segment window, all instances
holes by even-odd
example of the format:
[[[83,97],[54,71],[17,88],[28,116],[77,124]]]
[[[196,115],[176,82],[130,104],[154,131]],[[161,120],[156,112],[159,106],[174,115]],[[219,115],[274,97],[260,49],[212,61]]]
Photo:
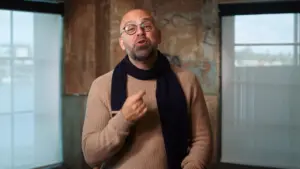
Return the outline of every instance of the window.
[[[226,19],[232,19],[231,23],[234,23],[233,28],[235,30],[233,35],[234,37],[235,61],[235,65],[239,67],[248,66],[275,66],[299,64],[299,48],[300,44],[299,37],[299,29],[300,25],[299,20],[299,14],[291,13],[289,14],[271,14],[249,15],[238,15],[234,17],[230,17]],[[280,21],[280,24],[277,22]]]
[[[295,169],[300,168],[300,106],[299,102],[300,98],[300,58],[299,54],[300,38],[300,14],[296,13],[275,13],[273,14],[255,14],[228,16],[222,16],[222,115],[221,162],[257,166],[284,168],[291,168]]]
[[[6,10],[0,10],[0,94],[0,133],[1,137],[0,142],[0,168],[11,169],[26,169],[58,163],[62,161],[60,125],[60,105],[61,99],[60,92],[60,67],[61,57],[60,53],[61,47],[61,31],[62,19],[60,15]]]

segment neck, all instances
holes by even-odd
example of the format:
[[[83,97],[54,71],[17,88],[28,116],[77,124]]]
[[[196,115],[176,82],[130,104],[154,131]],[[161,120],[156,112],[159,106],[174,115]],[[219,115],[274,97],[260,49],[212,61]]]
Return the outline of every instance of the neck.
[[[139,61],[135,60],[130,57],[129,58],[130,62],[135,66],[140,69],[144,70],[148,70],[152,68],[157,58],[157,53],[154,53],[156,54],[152,54],[154,55],[148,58],[150,59],[143,61]]]

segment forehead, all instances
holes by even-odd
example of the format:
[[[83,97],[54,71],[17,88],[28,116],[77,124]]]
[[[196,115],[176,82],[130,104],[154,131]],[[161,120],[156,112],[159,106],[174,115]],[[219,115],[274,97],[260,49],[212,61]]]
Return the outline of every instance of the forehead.
[[[123,27],[125,24],[130,23],[139,23],[146,20],[150,20],[153,21],[153,18],[149,12],[142,10],[134,10],[132,11],[131,11],[124,15],[123,20],[122,18],[121,25],[119,26]]]

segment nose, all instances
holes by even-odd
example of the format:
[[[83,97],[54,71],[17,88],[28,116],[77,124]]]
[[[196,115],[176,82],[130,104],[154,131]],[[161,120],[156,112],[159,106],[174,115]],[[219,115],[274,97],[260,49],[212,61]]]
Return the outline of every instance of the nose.
[[[144,27],[143,29],[140,25],[139,27],[138,25],[136,34],[139,35],[145,35],[145,32]]]

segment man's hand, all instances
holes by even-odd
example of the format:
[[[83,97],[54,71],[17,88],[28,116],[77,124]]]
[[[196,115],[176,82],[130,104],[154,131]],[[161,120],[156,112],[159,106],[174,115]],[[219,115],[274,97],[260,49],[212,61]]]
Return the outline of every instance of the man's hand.
[[[146,113],[147,109],[147,107],[145,103],[144,102],[142,97],[145,95],[145,91],[139,91],[139,92],[127,98],[122,108],[121,107],[121,112],[122,112],[124,116],[127,121],[135,121],[139,119]]]

